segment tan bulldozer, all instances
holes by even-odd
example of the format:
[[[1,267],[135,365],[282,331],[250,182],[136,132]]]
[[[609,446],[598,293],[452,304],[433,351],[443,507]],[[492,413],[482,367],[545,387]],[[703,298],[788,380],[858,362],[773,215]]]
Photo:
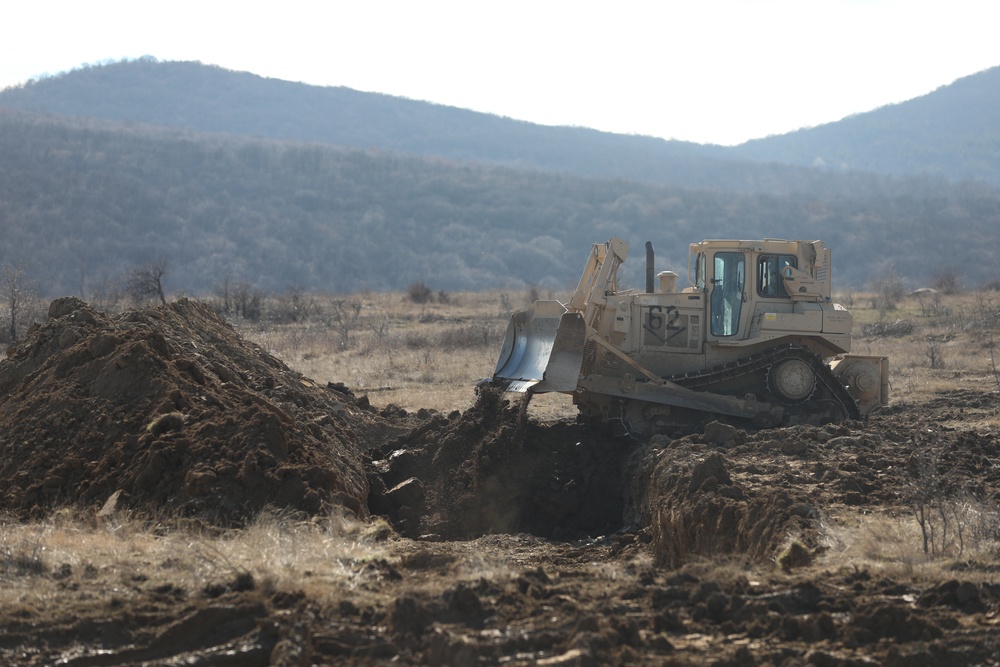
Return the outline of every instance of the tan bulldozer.
[[[861,419],[889,401],[888,361],[886,357],[850,355],[853,320],[848,310],[831,300],[831,252],[821,241],[755,240],[708,240],[690,245],[687,286],[678,289],[676,272],[655,272],[652,245],[647,242],[646,291],[619,290],[617,273],[629,250],[626,242],[614,237],[606,243],[594,245],[577,288],[568,303],[543,299],[512,315],[491,383],[511,392],[571,394],[582,419],[593,422],[620,423],[635,436],[667,432],[679,422],[722,416],[766,426]]]

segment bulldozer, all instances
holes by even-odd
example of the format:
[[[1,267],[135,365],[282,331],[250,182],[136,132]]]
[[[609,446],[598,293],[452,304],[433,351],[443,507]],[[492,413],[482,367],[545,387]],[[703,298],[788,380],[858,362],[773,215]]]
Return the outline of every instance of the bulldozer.
[[[570,394],[583,422],[620,425],[638,438],[673,431],[679,423],[718,418],[768,427],[800,423],[818,424],[864,418],[889,401],[888,358],[850,354],[853,320],[849,311],[831,299],[831,250],[820,241],[758,240],[707,240],[689,245],[687,286],[678,289],[678,275],[672,271],[656,272],[652,242],[646,242],[646,291],[619,289],[618,271],[628,254],[628,243],[613,237],[606,243],[594,244],[577,287],[569,301],[537,300],[526,310],[512,313],[490,385],[527,395],[550,392]]]

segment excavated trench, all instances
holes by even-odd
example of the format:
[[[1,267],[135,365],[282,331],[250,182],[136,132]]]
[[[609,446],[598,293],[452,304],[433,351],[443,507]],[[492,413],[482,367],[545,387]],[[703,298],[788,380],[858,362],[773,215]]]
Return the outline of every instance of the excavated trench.
[[[527,533],[542,537],[571,540],[610,534],[623,528],[624,489],[629,458],[639,444],[633,440],[607,437],[574,424],[560,423],[544,426],[525,420],[521,406],[511,405],[496,388],[481,388],[476,404],[464,414],[433,418],[416,429],[370,452],[369,481],[370,486],[369,507],[374,514],[387,515],[400,533],[415,538],[466,539],[492,533]]]
[[[738,461],[780,459],[848,432],[845,426],[803,426],[779,431],[788,444],[774,445],[774,431],[753,434],[713,421],[700,433],[675,439],[656,437],[647,442],[606,434],[580,425],[564,423],[544,425],[524,421],[521,406],[509,404],[500,393],[485,392],[473,409],[460,416],[434,419],[375,452],[369,468],[371,512],[388,517],[400,533],[418,539],[468,539],[491,533],[525,533],[567,542],[625,533],[650,542],[659,563],[675,568],[694,557],[736,555],[754,562],[774,558],[791,534],[808,544],[817,518],[805,489],[770,481],[784,473],[777,464],[768,471]]]

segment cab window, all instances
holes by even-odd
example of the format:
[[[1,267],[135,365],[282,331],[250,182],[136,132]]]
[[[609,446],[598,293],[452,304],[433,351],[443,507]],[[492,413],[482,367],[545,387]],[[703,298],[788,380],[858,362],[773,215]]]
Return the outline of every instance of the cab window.
[[[757,291],[760,296],[767,297],[788,297],[782,275],[782,270],[789,266],[797,268],[797,259],[795,255],[787,255],[773,254],[771,255],[760,255],[758,259],[757,284]]]
[[[702,253],[697,254],[696,277],[696,286],[699,291],[705,291],[707,283],[706,272],[706,255]]]

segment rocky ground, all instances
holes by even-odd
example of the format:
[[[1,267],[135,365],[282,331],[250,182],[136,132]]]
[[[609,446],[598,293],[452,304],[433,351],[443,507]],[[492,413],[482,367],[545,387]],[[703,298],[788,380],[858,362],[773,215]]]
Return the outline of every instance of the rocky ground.
[[[314,664],[771,665],[996,665],[1000,654],[1000,557],[970,547],[1000,537],[996,523],[967,521],[956,509],[971,504],[996,510],[1000,497],[1000,439],[982,418],[997,416],[1000,396],[989,388],[946,392],[920,404],[895,403],[866,422],[750,431],[715,422],[692,433],[637,442],[566,423],[538,424],[497,394],[486,390],[470,411],[448,415],[375,408],[343,386],[318,386],[241,338],[206,306],[189,300],[109,317],[74,299],[61,299],[0,365],[0,509],[11,523],[37,521],[65,509],[102,518],[125,512],[155,522],[169,516],[220,531],[242,530],[263,509],[276,507],[307,519],[340,510],[375,528],[372,556],[346,560],[347,576],[327,584],[276,585],[242,568],[195,586],[172,560],[138,561],[127,579],[96,566],[27,559],[8,544],[0,544],[0,585],[45,587],[52,595],[0,607],[0,663],[16,665],[310,665]],[[882,516],[919,517],[922,510],[930,547],[950,556],[942,577],[906,576],[840,556],[832,528]]]

